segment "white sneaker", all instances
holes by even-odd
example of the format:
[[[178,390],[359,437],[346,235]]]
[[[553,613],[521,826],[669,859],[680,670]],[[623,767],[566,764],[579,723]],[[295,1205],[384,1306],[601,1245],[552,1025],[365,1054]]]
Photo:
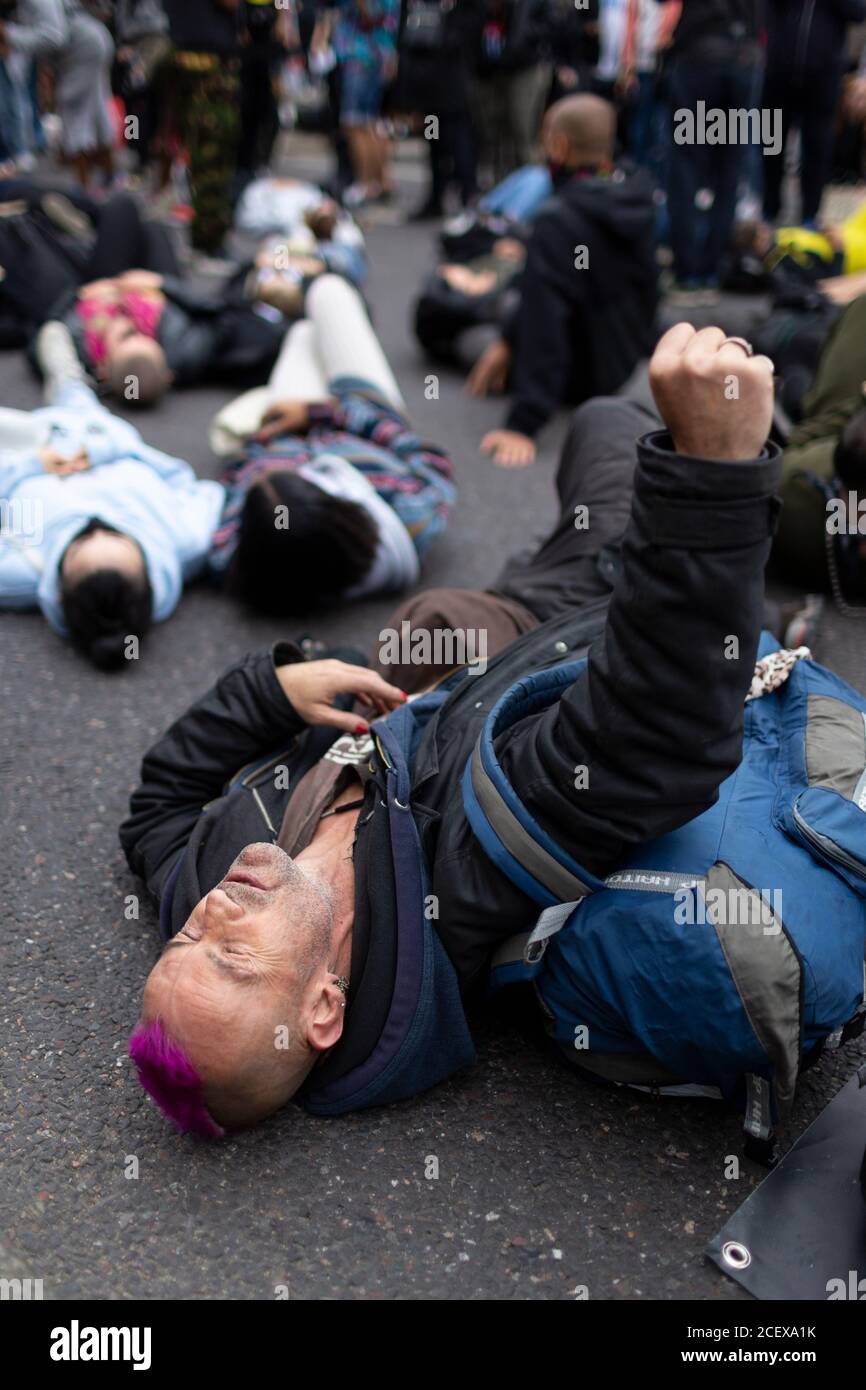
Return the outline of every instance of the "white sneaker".
[[[59,387],[69,381],[77,381],[87,385],[88,379],[87,374],[79,359],[72,337],[64,324],[58,321],[48,321],[38,332],[35,343],[35,355],[44,376],[44,391],[46,402],[50,403]]]

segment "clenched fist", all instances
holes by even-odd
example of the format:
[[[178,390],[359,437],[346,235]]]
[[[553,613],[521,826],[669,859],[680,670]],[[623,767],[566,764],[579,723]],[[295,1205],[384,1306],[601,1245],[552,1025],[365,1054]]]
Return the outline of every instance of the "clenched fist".
[[[667,331],[658,343],[650,363],[649,376],[655,400],[678,453],[699,459],[748,460],[759,457],[769,433],[773,411],[773,364],[766,356],[749,356],[742,346],[728,340],[721,328],[709,327],[697,331],[688,323],[679,323]]]

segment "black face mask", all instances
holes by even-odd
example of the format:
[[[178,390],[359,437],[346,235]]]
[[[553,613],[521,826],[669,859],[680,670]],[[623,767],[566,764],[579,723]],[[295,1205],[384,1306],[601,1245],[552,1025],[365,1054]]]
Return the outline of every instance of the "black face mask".
[[[585,178],[601,177],[603,172],[594,166],[579,165],[570,166],[547,159],[545,163],[554,186],[558,186],[575,177]]]
[[[575,171],[567,166],[552,160],[546,160],[546,166],[550,175],[552,182],[555,186],[564,182]]]

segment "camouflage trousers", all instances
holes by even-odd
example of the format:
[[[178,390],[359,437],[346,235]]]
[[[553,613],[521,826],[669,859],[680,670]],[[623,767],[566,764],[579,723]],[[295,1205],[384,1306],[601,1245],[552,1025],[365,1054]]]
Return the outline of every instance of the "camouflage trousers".
[[[190,191],[194,217],[191,227],[191,240],[194,248],[210,255],[218,253],[232,221],[231,191],[236,168],[239,133],[239,65],[237,61],[218,58],[213,55],[177,52],[170,62],[171,99],[178,133],[188,151]]]

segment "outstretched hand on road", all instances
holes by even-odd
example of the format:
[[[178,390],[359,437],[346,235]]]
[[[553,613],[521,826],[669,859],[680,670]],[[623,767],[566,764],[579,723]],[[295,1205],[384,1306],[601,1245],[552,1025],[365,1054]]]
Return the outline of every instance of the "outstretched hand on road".
[[[492,456],[493,462],[502,467],[511,468],[521,468],[529,466],[535,462],[537,451],[534,441],[529,437],[519,432],[505,429],[498,429],[487,433],[480,442],[480,450]]]

